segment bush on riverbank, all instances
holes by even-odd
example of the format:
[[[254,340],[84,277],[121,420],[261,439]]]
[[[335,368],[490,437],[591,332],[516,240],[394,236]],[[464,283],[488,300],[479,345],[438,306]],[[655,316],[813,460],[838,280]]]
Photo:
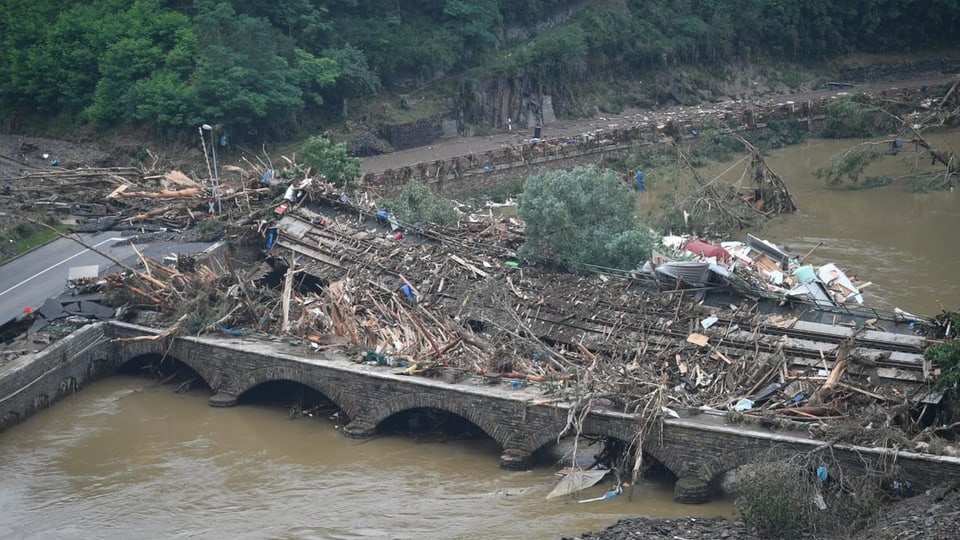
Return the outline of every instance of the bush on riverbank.
[[[738,482],[738,493],[735,505],[745,526],[763,537],[782,538],[795,538],[807,533],[819,536],[846,537],[857,527],[874,516],[877,509],[887,497],[879,488],[881,484],[878,477],[868,475],[846,476],[838,463],[825,463],[799,456],[793,459],[758,463],[743,467]]]

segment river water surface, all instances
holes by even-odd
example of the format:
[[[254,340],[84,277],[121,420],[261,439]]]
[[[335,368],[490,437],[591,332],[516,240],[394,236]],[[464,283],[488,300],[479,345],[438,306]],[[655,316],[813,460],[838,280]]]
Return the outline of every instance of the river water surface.
[[[218,410],[207,406],[208,392],[174,393],[174,385],[158,386],[148,380],[119,376],[100,381],[0,435],[0,538],[44,539],[53,538],[320,538],[344,539],[375,538],[554,539],[608,526],[621,517],[640,515],[672,516],[730,516],[732,511],[729,500],[691,507],[672,503],[672,486],[644,481],[634,488],[632,501],[625,495],[609,500],[582,504],[572,499],[545,499],[555,483],[551,466],[545,465],[524,473],[499,470],[499,448],[492,440],[419,443],[408,437],[382,437],[364,442],[345,438],[328,419],[290,418],[286,409],[253,405]],[[577,498],[598,497],[611,486],[603,481]]]
[[[875,307],[889,309],[899,308],[919,314],[936,315],[943,307],[950,310],[960,309],[960,251],[957,240],[960,229],[960,190],[914,193],[904,179],[880,188],[852,190],[826,187],[824,181],[815,177],[813,171],[828,164],[832,156],[864,141],[811,139],[801,144],[773,151],[765,159],[768,165],[783,178],[799,209],[798,213],[778,217],[750,233],[775,243],[792,254],[801,255],[816,247],[808,259],[813,265],[833,262],[850,275],[872,284],[864,290],[865,302]],[[930,159],[907,143],[897,156],[884,156],[866,170],[865,175],[903,176],[915,169],[930,170]],[[745,161],[710,166],[703,174],[710,179],[719,175],[724,181],[735,182],[743,173]],[[927,136],[932,145],[960,154],[960,132]]]
[[[498,469],[499,448],[490,441],[416,443],[412,438],[386,436],[363,442],[344,438],[328,419],[290,419],[285,409],[251,405],[227,409],[209,409],[204,391],[176,395],[170,387],[130,377],[115,377],[97,383],[0,435],[0,538],[401,538],[548,539],[603,528],[625,516],[730,516],[730,500],[695,506],[673,504],[671,486],[647,481],[633,488],[633,496],[583,504],[571,499],[545,500],[555,481],[549,464],[519,474]],[[960,307],[957,237],[960,226],[960,191],[917,194],[896,186],[862,191],[828,190],[810,172],[851,141],[813,141],[771,153],[767,162],[784,177],[801,210],[754,232],[800,255],[823,241],[810,260],[832,261],[864,281],[873,281],[866,299],[875,305],[929,314],[939,311],[938,301],[953,309]],[[598,497],[611,485],[603,482],[578,498]],[[960,135],[943,136],[940,143],[960,148]],[[895,170],[903,157],[885,162],[884,170]]]

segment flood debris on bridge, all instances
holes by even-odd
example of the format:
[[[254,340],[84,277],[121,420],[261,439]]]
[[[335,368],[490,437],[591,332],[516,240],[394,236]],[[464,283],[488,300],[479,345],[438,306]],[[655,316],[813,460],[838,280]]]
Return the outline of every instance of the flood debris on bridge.
[[[811,253],[797,258],[760,239],[748,237],[742,245],[710,246],[695,238],[680,238],[680,248],[694,246],[684,261],[675,253],[652,262],[653,272],[639,271],[629,275],[569,275],[525,264],[516,253],[523,240],[522,222],[479,215],[464,219],[458,228],[411,226],[379,217],[375,203],[361,196],[350,198],[317,179],[278,182],[278,173],[259,166],[242,175],[229,203],[234,221],[233,245],[253,246],[250,256],[232,248],[216,261],[201,261],[183,254],[160,262],[142,256],[138,266],[107,276],[103,294],[117,304],[141,307],[123,310],[121,317],[166,326],[167,333],[282,336],[302,342],[306,351],[342,350],[356,360],[413,376],[439,377],[454,383],[537,389],[541,400],[574,403],[577,414],[599,408],[642,415],[647,421],[637,432],[642,438],[660,417],[710,412],[727,414],[730,420],[826,431],[844,423],[852,442],[868,443],[894,432],[903,448],[953,451],[951,445],[934,440],[954,435],[941,418],[944,395],[932,389],[939,372],[921,355],[929,339],[942,337],[945,323],[865,308],[856,301],[860,289],[835,266],[807,264]],[[189,205],[181,209],[177,198],[147,197],[143,188],[114,179],[116,196],[135,191],[140,205],[164,200],[152,210],[137,206],[136,216],[200,218]],[[795,205],[758,161],[759,177],[781,195],[760,197],[785,212]],[[792,293],[800,285],[816,288],[827,297]],[[166,174],[166,181],[190,190],[181,176]]]
[[[821,306],[843,306],[847,304],[863,305],[864,301],[862,290],[870,286],[870,282],[859,282],[856,276],[849,276],[834,263],[810,264],[806,261],[822,242],[801,256],[791,256],[771,242],[746,234],[746,241],[727,241],[714,243],[689,235],[663,237],[661,243],[664,253],[656,252],[654,258],[633,274],[671,283],[681,283],[692,288],[722,284],[747,297],[763,297],[776,301],[799,299]],[[926,319],[898,310],[894,313],[905,320],[925,321]]]
[[[727,284],[671,276],[562,274],[522,263],[516,252],[523,239],[521,222],[483,217],[464,221],[459,228],[405,227],[400,235],[388,221],[378,220],[375,205],[360,205],[318,185],[308,186],[311,210],[300,196],[269,221],[250,215],[241,241],[256,246],[258,258],[231,251],[217,265],[184,257],[164,262],[144,258],[136,274],[118,274],[107,279],[108,294],[132,295],[138,303],[152,306],[171,333],[290,337],[303,345],[305,354],[334,349],[362,362],[412,376],[438,377],[453,383],[536,389],[540,401],[574,403],[577,415],[596,408],[638,414],[649,421],[638,429],[638,438],[651,435],[657,418],[707,413],[727,414],[728,420],[802,429],[838,440],[868,444],[897,444],[906,449],[955,453],[953,427],[943,416],[944,395],[933,388],[939,372],[921,354],[931,339],[943,337],[947,316],[938,321],[879,311],[844,302],[818,302],[787,294],[770,303],[763,294],[746,295]],[[747,241],[744,253],[730,247],[731,259],[750,259],[749,267],[770,286],[769,260],[781,264],[766,244]],[[570,422],[571,433],[577,433],[575,415]],[[821,278],[829,289],[834,280]]]

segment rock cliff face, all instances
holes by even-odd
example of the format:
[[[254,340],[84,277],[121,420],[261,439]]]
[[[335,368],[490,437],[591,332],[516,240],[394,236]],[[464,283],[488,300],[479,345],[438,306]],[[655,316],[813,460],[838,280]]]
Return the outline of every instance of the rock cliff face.
[[[532,76],[525,75],[517,77],[505,77],[484,81],[467,90],[461,91],[457,113],[462,123],[490,126],[498,129],[523,128],[532,128],[553,122],[557,119],[552,96],[543,94]]]
[[[429,145],[441,139],[470,134],[469,125],[488,126],[498,130],[519,129],[529,130],[552,123],[557,120],[553,96],[540,94],[531,76],[521,76],[487,80],[461,92],[452,109],[445,114],[402,124],[381,126],[378,132],[379,137],[388,142],[393,150],[402,150]],[[369,141],[349,140],[353,155],[372,155],[378,153]]]

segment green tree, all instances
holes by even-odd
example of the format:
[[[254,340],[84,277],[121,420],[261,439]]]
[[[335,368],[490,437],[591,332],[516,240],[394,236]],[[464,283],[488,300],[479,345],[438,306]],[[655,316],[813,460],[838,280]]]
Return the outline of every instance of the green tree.
[[[379,89],[380,83],[378,75],[371,69],[363,52],[348,43],[341,48],[329,51],[325,54],[335,62],[339,73],[336,80],[337,93],[342,105],[342,114],[345,119],[348,113],[348,100],[353,97],[360,97],[376,94]]]
[[[92,102],[85,110],[88,119],[100,124],[107,124],[119,121],[148,123],[162,128],[182,126],[198,117],[199,107],[190,79],[196,68],[199,46],[187,16],[163,9],[159,0],[136,0],[127,10],[116,15],[121,22],[125,33],[107,46],[98,59],[100,78],[96,85]]]
[[[503,21],[497,0],[446,0],[442,13],[448,18],[447,25],[456,29],[458,33],[465,40],[465,45],[479,48],[495,46],[497,42],[497,38],[494,32],[502,26]]]
[[[319,136],[310,136],[303,145],[301,159],[303,164],[324,175],[328,181],[334,184],[350,188],[354,185],[354,181],[360,174],[360,159],[348,156],[345,143],[334,144],[329,139]]]
[[[282,55],[278,45],[276,33],[267,20],[237,13],[228,0],[199,0],[197,4],[198,12],[193,18],[195,30],[200,40],[201,54],[195,80],[199,99],[203,105],[202,117],[209,123],[216,123],[244,137],[285,134],[304,106],[303,91],[298,85],[300,74],[293,65],[296,60],[294,50],[285,51],[286,56]]]
[[[572,271],[583,271],[592,266],[632,271],[649,258],[654,241],[648,229],[634,216],[635,192],[611,172],[601,172],[594,166],[584,166],[568,171],[550,171],[540,173],[527,179],[519,199],[518,213],[526,225],[526,239],[520,254],[531,259],[552,260]]]
[[[322,3],[309,0],[274,0],[267,2],[256,0],[235,2],[236,10],[255,18],[264,18],[287,37],[291,39],[296,46],[311,51],[319,50],[330,36],[333,24],[328,15],[329,8]]]

